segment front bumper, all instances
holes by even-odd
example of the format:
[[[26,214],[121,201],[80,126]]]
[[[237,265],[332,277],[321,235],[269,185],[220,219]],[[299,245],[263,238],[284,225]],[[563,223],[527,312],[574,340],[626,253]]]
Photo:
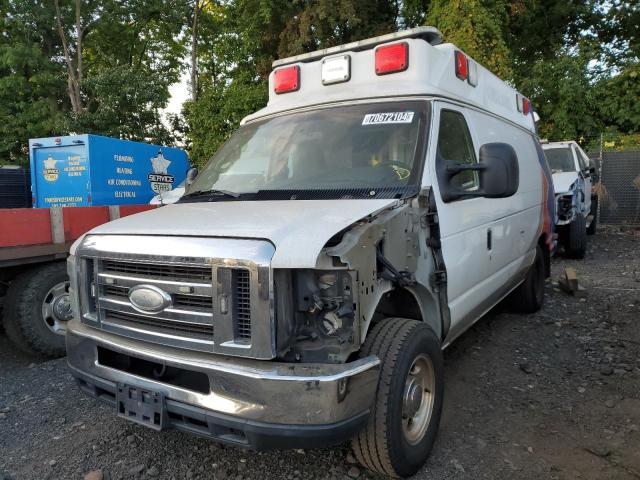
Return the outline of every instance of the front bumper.
[[[293,364],[243,359],[190,351],[133,340],[91,328],[74,320],[68,323],[67,335],[68,365],[83,391],[112,405],[116,405],[116,390],[122,384],[161,393],[164,397],[166,417],[163,427],[186,431],[236,445],[260,450],[276,448],[312,448],[342,441],[354,435],[366,422],[375,393],[379,374],[379,358],[372,356],[346,364]],[[144,373],[144,368],[122,367],[106,358],[126,361],[122,365],[156,365],[160,371],[173,371],[172,379]],[[175,380],[182,374],[185,378],[197,376],[204,381],[196,382]]]

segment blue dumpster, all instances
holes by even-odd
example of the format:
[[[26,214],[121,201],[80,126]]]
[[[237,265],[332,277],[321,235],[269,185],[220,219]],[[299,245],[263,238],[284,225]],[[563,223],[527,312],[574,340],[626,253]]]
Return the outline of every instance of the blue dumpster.
[[[69,136],[33,139],[29,140],[33,208],[45,208],[55,206],[98,206],[148,203],[157,193],[170,190],[184,180],[189,164],[186,152],[180,149],[92,135],[74,135]]]

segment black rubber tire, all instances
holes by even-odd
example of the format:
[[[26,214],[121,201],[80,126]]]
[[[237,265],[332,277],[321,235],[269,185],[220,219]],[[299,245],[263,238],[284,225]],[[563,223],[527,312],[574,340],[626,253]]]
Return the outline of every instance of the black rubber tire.
[[[423,466],[429,455],[436,437],[439,426],[442,408],[444,391],[444,371],[441,343],[434,331],[425,323],[414,320],[393,318],[381,321],[369,333],[361,351],[361,356],[376,355],[381,359],[381,370],[374,403],[367,424],[351,442],[354,455],[363,466],[373,471],[392,477],[406,477],[414,474]],[[406,376],[415,358],[418,354],[426,354],[431,360],[433,367],[435,388],[433,410],[427,429],[421,441],[413,446],[406,441],[402,428],[402,399]]]
[[[566,254],[571,258],[579,259],[583,259],[586,253],[587,241],[586,220],[584,216],[580,214],[577,214],[572,222],[568,226],[564,245]]]
[[[592,197],[590,213],[593,215],[593,219],[586,231],[588,235],[595,235],[597,230],[598,216],[598,196]]]
[[[26,353],[54,358],[64,356],[66,352],[64,336],[53,333],[45,324],[42,314],[42,306],[45,296],[54,285],[68,280],[65,262],[55,262],[32,268],[18,275],[9,286],[5,300],[4,326],[8,339]]]
[[[514,310],[523,313],[533,313],[539,311],[542,307],[544,302],[545,270],[545,261],[542,249],[539,244],[536,248],[536,254],[534,262],[527,273],[525,280],[510,296],[509,303]]]

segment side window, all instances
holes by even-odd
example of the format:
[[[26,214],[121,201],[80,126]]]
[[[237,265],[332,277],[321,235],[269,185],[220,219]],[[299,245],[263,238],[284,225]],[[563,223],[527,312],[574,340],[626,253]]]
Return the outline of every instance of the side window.
[[[588,168],[595,164],[586,154],[582,149],[580,152],[583,160],[584,166],[584,168]]]
[[[476,163],[477,161],[470,132],[464,117],[460,112],[449,110],[442,110],[440,114],[440,120],[437,151],[437,162],[457,164],[462,163]],[[477,171],[464,171],[455,176],[451,180],[451,184],[456,187],[469,191],[479,188],[479,177]]]
[[[584,171],[587,167],[588,163],[586,163],[581,151],[578,149],[574,147],[575,152],[577,157],[580,170]]]

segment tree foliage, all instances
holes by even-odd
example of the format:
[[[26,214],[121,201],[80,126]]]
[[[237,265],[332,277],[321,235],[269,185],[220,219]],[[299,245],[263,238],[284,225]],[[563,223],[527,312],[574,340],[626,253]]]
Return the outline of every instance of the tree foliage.
[[[428,23],[441,29],[447,42],[453,42],[492,71],[509,82],[531,99],[541,119],[540,132],[551,139],[579,138],[605,131],[634,138],[640,133],[640,3],[619,0],[129,0],[0,0],[0,163],[25,163],[27,138],[73,133],[96,133],[131,139],[170,143],[179,134],[197,164],[205,162],[237,126],[243,116],[265,105],[267,98],[267,82],[273,60]],[[190,72],[190,96],[182,115],[163,121],[162,112],[169,98],[169,86],[177,82],[184,72]]]
[[[511,67],[509,61],[509,52],[503,34],[504,26],[506,22],[505,6],[501,0],[486,1],[480,0],[434,0],[431,4],[427,18],[427,23],[438,26],[447,42],[455,44],[498,76],[507,79],[511,77]]]
[[[185,46],[181,36],[188,5],[185,0],[59,0],[55,1],[0,0],[2,28],[0,39],[0,163],[25,163],[27,159],[27,142],[29,138],[74,133],[96,133],[131,139],[161,142],[173,142],[171,133],[161,120],[160,110],[166,106],[169,96],[168,87],[178,80]]]

